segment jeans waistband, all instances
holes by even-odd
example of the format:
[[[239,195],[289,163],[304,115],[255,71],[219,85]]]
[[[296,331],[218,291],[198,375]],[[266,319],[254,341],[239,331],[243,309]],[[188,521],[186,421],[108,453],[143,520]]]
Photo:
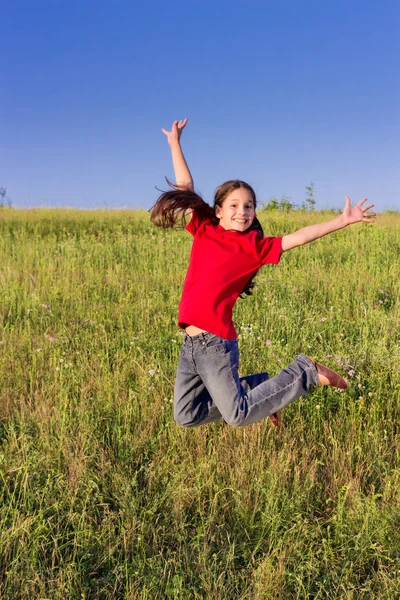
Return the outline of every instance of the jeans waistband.
[[[203,332],[190,337],[189,335],[185,333],[183,339],[184,344],[189,346],[194,345],[201,345],[205,342],[207,342],[210,338],[214,337],[218,337],[211,333],[207,332]]]

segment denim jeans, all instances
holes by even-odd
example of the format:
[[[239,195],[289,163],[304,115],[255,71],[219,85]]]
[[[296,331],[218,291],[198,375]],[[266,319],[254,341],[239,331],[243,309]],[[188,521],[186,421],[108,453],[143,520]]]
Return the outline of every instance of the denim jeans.
[[[239,377],[239,353],[237,340],[227,340],[210,333],[202,333],[192,336],[185,334],[181,350],[175,385],[174,400],[174,420],[182,426],[197,426],[222,419],[233,426],[245,426],[263,419],[283,408],[296,399],[309,392],[312,387],[320,385],[318,374],[312,361],[302,353],[275,377],[270,378],[267,372]]]

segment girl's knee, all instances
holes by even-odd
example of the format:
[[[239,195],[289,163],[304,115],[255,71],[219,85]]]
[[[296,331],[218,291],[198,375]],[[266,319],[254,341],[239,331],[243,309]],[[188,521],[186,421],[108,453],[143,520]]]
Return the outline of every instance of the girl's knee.
[[[244,422],[245,418],[245,417],[242,413],[238,413],[236,414],[231,416],[227,419],[225,419],[226,423],[231,426],[235,428],[242,426]]]
[[[176,412],[174,412],[174,420],[179,426],[186,427],[192,427],[196,425],[196,424],[191,417],[191,416],[181,412],[180,413]]]

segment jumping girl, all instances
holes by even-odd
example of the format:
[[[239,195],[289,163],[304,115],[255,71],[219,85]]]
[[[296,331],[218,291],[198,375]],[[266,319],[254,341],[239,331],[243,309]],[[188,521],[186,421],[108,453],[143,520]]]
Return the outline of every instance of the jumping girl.
[[[239,356],[237,334],[232,319],[233,307],[239,295],[251,293],[254,275],[262,265],[269,263],[277,264],[283,252],[305,244],[357,222],[373,222],[374,213],[367,213],[374,205],[363,206],[365,198],[352,207],[347,196],[343,214],[330,221],[305,227],[294,233],[280,237],[264,237],[263,230],[256,216],[256,196],[251,186],[240,180],[227,181],[216,189],[213,209],[194,190],[193,180],[180,146],[180,137],[187,123],[186,119],[174,122],[170,131],[163,129],[171,149],[176,182],[171,189],[161,195],[152,209],[151,218],[155,226],[171,227],[191,212],[191,219],[186,228],[194,237],[190,260],[179,308],[178,326],[185,330],[176,379],[174,397],[174,418],[181,426],[197,426],[222,419],[233,426],[245,426],[269,417],[276,426],[281,424],[281,410],[291,402],[309,392],[314,386],[328,385],[341,389],[347,388],[347,382],[337,373],[301,354],[276,376],[272,378],[265,372],[239,378]]]

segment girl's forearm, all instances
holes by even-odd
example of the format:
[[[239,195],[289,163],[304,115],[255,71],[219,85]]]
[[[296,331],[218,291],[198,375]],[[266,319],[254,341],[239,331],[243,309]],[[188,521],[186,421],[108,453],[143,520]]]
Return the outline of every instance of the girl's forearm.
[[[332,220],[318,224],[307,226],[289,235],[283,236],[282,243],[282,250],[283,252],[291,249],[295,247],[303,245],[320,238],[328,234],[343,228],[347,226],[347,224],[341,215]]]
[[[188,166],[184,157],[181,146],[179,142],[170,145],[171,151],[176,184],[180,187],[187,188],[194,190],[194,185],[193,180]]]

